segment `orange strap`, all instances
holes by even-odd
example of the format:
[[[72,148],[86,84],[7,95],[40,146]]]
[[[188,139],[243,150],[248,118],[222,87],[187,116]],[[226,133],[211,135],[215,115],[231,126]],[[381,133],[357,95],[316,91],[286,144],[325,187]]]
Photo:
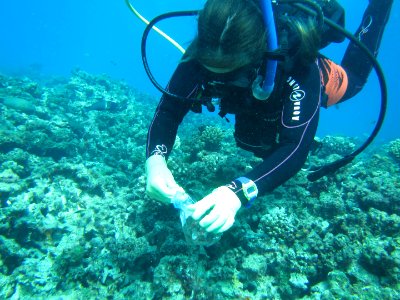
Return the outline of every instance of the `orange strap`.
[[[322,84],[325,89],[325,93],[328,98],[326,105],[328,107],[332,105],[337,104],[343,97],[347,89],[348,85],[348,77],[346,72],[341,66],[326,58],[319,59],[320,65],[320,75]]]

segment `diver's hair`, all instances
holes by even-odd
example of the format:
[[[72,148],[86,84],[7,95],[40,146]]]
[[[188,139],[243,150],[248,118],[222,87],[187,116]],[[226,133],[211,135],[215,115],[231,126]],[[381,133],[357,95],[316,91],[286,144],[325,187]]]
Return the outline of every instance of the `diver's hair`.
[[[261,63],[264,54],[266,50],[266,40],[268,32],[265,29],[262,12],[258,0],[208,0],[199,14],[198,21],[198,31],[196,37],[187,50],[185,55],[183,61],[194,59],[204,65],[219,68],[238,68],[247,65],[256,65]],[[314,20],[310,19],[290,18],[288,22],[290,29],[289,34],[296,34],[295,54],[296,66],[299,63],[306,64],[315,59],[318,52],[319,42],[319,34]]]
[[[262,14],[256,0],[208,0],[199,14],[198,21],[198,29],[197,36],[188,49],[186,55],[187,59],[196,59],[201,63],[208,66],[220,68],[233,68],[261,62],[262,56],[266,49],[266,37]]]
[[[295,65],[306,65],[310,63],[315,60],[318,54],[320,43],[321,41],[320,32],[317,26],[315,19],[311,18],[301,18],[291,18],[288,23],[292,29],[290,34],[294,34],[296,42],[291,46],[295,48],[291,50],[291,54],[293,58]]]

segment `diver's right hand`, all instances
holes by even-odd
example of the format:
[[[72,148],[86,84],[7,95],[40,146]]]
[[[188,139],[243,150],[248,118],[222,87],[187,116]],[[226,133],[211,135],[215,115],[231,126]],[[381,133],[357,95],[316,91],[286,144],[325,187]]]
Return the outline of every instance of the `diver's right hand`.
[[[147,177],[146,189],[147,195],[153,199],[166,203],[171,203],[171,200],[177,192],[186,192],[175,181],[173,176],[171,172],[168,168],[164,157],[160,155],[151,155],[146,161],[145,168],[146,166],[146,179]]]

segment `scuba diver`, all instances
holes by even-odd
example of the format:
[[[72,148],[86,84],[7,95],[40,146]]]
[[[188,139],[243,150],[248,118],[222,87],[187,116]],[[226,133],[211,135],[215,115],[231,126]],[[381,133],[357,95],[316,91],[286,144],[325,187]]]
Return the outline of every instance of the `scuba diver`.
[[[211,111],[215,109],[210,99],[219,100],[219,115],[223,117],[227,114],[235,114],[235,129],[234,136],[237,146],[253,153],[264,160],[249,172],[215,189],[198,202],[190,206],[192,216],[207,232],[220,233],[226,231],[233,225],[237,211],[243,206],[249,208],[257,197],[271,191],[295,175],[305,163],[316,133],[320,107],[327,107],[344,101],[356,95],[363,87],[373,67],[371,62],[355,43],[350,43],[340,65],[319,54],[320,49],[332,42],[340,42],[344,40],[327,29],[322,36],[316,19],[298,12],[289,5],[279,4],[274,7],[273,16],[269,15],[265,6],[272,5],[271,1],[243,0],[208,0],[199,14],[197,35],[190,45],[171,78],[166,89],[169,93],[162,96],[148,131],[146,157],[147,193],[150,198],[169,204],[176,194],[186,192],[175,180],[166,162],[172,150],[179,125],[189,111],[201,113],[203,105]],[[355,36],[376,56],[390,12],[393,0],[370,0]],[[333,5],[332,16],[339,22],[344,22],[344,11],[336,1],[322,0],[327,10]],[[269,73],[275,73],[269,86],[260,88],[260,78],[266,81]],[[270,45],[275,30],[279,49]],[[185,101],[181,99],[209,99],[208,101]],[[276,61],[275,70],[267,64]],[[170,95],[182,95],[177,98]]]

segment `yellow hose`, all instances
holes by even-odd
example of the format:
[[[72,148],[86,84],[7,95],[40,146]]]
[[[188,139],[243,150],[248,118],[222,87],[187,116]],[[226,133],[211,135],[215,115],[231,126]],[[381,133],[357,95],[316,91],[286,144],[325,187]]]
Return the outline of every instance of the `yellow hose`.
[[[183,54],[185,53],[185,49],[178,43],[164,32],[157,27],[153,25],[152,29],[154,30],[167,40],[179,50]],[[126,3],[130,10],[143,22],[148,25],[149,23],[149,21],[140,14],[132,5],[129,0],[125,0]]]

